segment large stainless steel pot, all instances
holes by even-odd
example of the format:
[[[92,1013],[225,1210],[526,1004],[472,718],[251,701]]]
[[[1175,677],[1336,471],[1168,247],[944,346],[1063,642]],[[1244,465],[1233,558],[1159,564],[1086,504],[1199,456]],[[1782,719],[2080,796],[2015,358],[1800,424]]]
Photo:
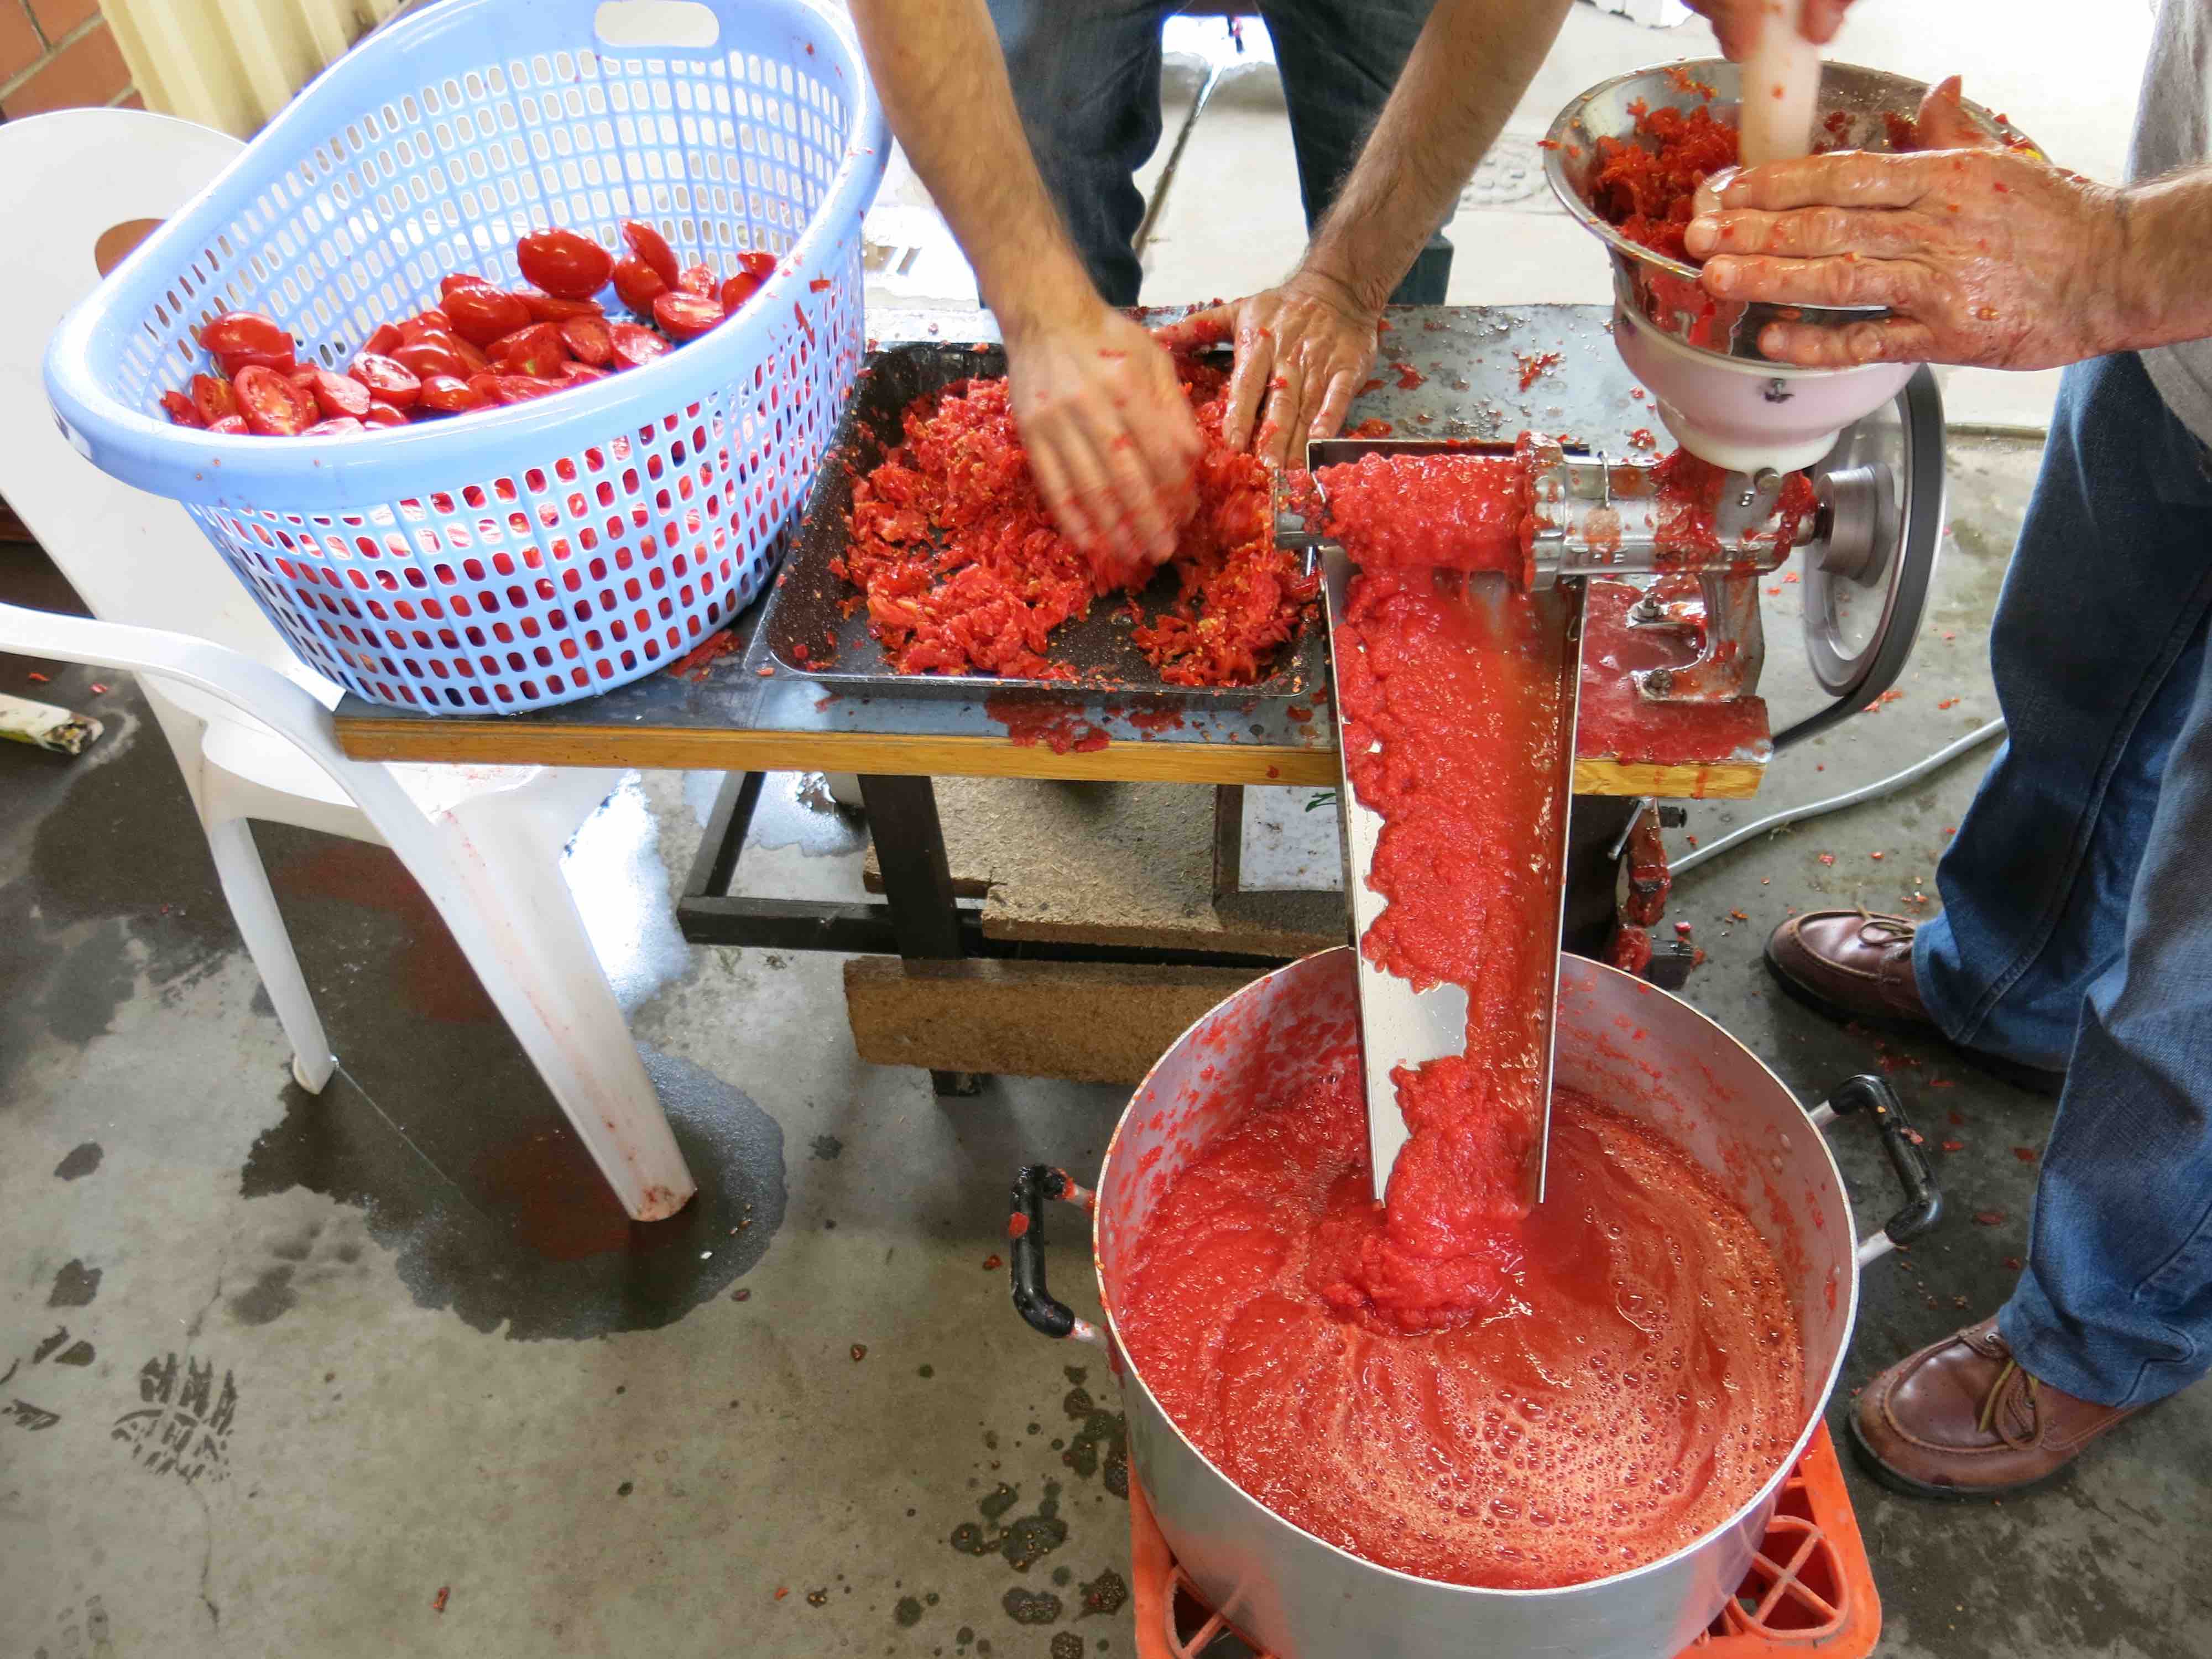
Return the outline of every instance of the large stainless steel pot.
[[[1200,1590],[1239,1630],[1284,1659],[1468,1659],[1544,1654],[1583,1659],[1668,1659],[1706,1626],[1742,1581],[1786,1470],[1802,1455],[1832,1392],[1853,1325],[1860,1267],[1935,1223],[1942,1206],[1892,1092],[1878,1079],[1856,1079],[1811,1115],[1758,1059],[1701,1013],[1638,978],[1576,957],[1561,959],[1558,1081],[1650,1121],[1695,1157],[1747,1208],[1788,1277],[1806,1348],[1802,1430],[1787,1462],[1726,1522],[1689,1547],[1632,1571],[1564,1589],[1502,1590],[1438,1583],[1377,1566],[1306,1533],[1249,1497],[1182,1436],[1123,1353],[1112,1319],[1135,1242],[1177,1174],[1236,1115],[1247,1079],[1264,1073],[1287,1092],[1314,1071],[1357,1059],[1354,953],[1342,946],[1302,960],[1248,985],[1196,1023],[1156,1066],[1122,1115],[1094,1194],[1045,1165],[1024,1170],[1014,1188],[1016,1306],[1042,1332],[1102,1342],[1122,1382],[1132,1462],[1170,1546]],[[1837,1109],[1870,1109],[1909,1196],[1883,1233],[1857,1241],[1844,1185],[1820,1129]],[[1075,1317],[1043,1285],[1042,1197],[1088,1205],[1105,1330]]]

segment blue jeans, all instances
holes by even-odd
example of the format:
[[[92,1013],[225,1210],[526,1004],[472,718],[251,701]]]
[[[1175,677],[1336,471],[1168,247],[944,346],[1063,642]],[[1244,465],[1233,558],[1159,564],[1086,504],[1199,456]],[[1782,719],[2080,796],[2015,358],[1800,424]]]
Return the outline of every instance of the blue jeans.
[[[1146,206],[1133,179],[1161,140],[1162,25],[1182,0],[989,0],[1019,111],[1041,173],[1095,283],[1109,305],[1136,305],[1143,276],[1133,243]],[[1256,0],[1273,40],[1284,88],[1309,229],[1326,213],[1393,88],[1434,0]],[[1435,235],[1391,297],[1398,304],[1443,304],[1450,262],[1449,244]],[[1201,180],[1199,188],[1231,187],[1231,180]]]
[[[1914,957],[1923,1000],[1954,1041],[2068,1073],[2034,1202],[2028,1265],[2000,1316],[2000,1329],[2031,1375],[2103,1405],[2140,1405],[2167,1395],[2212,1370],[2212,672],[2206,646],[2212,607],[2212,457],[2166,409],[2137,357],[2125,354],[2069,369],[1991,632],[1992,668],[2008,736],[1936,872],[1944,913],[1918,930]]]

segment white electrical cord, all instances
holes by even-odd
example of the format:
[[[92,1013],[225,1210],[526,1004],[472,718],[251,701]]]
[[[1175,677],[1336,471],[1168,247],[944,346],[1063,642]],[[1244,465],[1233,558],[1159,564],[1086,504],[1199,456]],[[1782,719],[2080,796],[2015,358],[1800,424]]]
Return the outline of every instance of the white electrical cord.
[[[1895,793],[2004,732],[2006,724],[1999,719],[1984,725],[1897,774],[1853,791],[1806,805],[1777,813],[1742,827],[1671,862],[1671,872],[1675,878],[1758,836]]]

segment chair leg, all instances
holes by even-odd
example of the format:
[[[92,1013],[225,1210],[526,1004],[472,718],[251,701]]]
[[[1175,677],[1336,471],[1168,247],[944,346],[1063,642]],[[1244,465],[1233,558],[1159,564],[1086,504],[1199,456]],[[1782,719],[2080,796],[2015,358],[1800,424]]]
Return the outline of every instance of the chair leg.
[[[628,1212],[637,1220],[664,1219],[679,1211],[697,1189],[558,866],[558,848],[519,814],[472,811],[465,824],[448,817],[421,842],[395,848],[433,900],[474,969]]]
[[[313,1094],[322,1091],[337,1063],[277,908],[247,819],[229,817],[206,825],[206,831],[226,899],[284,1031],[294,1049],[293,1072],[301,1085]]]

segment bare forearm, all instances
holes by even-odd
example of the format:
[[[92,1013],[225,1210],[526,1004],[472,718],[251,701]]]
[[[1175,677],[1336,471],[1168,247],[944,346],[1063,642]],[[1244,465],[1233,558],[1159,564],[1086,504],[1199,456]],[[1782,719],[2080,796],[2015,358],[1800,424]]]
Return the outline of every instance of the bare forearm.
[[[1363,307],[1379,309],[1429,239],[1448,220],[1468,179],[1506,122],[1559,32],[1569,0],[1438,0],[1350,178],[1310,247],[1302,269],[1341,284]]]
[[[2199,167],[2118,193],[2119,252],[2108,281],[2116,300],[2117,349],[2138,349],[2212,337],[2212,285],[2205,276],[2212,259],[2212,167]]]
[[[982,0],[853,0],[852,9],[890,125],[977,273],[983,298],[1011,334],[1096,309],[1100,304],[1039,175],[1014,105],[1003,56]]]

